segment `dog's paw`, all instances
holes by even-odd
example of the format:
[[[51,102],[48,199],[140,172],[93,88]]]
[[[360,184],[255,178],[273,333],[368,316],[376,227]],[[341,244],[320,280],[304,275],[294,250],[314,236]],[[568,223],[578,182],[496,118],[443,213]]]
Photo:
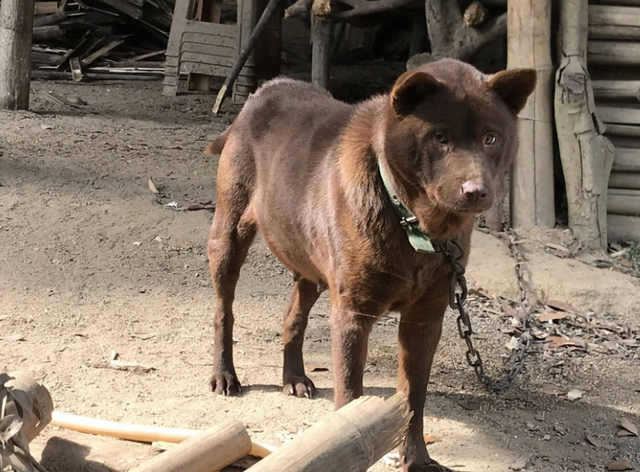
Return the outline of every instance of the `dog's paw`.
[[[227,372],[215,372],[212,377],[210,383],[212,391],[217,394],[227,396],[235,396],[240,394],[242,389],[240,383],[235,374]]]
[[[292,376],[284,381],[283,394],[305,398],[313,398],[316,392],[316,389],[312,381],[307,376]]]

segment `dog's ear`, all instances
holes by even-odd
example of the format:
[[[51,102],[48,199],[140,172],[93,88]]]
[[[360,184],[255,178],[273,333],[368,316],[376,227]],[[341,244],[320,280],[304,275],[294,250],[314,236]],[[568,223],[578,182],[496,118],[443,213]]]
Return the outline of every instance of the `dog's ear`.
[[[528,98],[535,89],[537,80],[537,74],[535,69],[516,69],[498,72],[490,77],[487,83],[488,88],[496,93],[515,114],[519,113],[525,106]]]
[[[425,98],[430,94],[435,93],[443,89],[445,85],[436,79],[431,75],[422,71],[411,71],[405,73],[399,77],[391,91],[390,98],[391,104],[393,108],[398,116],[406,116]]]

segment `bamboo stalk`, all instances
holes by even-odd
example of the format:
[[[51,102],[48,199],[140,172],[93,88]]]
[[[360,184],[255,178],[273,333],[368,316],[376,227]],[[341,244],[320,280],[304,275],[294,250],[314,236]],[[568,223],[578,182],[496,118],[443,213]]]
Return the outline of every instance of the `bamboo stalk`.
[[[158,441],[173,443],[179,443],[197,434],[198,430],[169,428],[148,426],[127,424],[73,415],[54,411],[52,415],[51,425],[79,432],[117,438],[134,441],[150,443]],[[270,446],[252,441],[251,455],[258,457],[265,457],[276,449]]]
[[[401,392],[386,400],[374,397],[363,397],[354,401],[328,416],[322,421],[316,424],[272,454],[247,470],[253,472],[364,472],[384,455],[399,444],[406,433],[412,414],[409,410],[408,402]]]
[[[636,80],[592,80],[593,91],[596,98],[609,99],[640,99],[640,81]]]

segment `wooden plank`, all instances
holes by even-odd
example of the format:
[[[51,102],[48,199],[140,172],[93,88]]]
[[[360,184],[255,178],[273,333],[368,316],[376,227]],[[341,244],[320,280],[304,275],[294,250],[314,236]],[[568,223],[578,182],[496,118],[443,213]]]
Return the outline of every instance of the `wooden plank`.
[[[640,8],[620,6],[600,5],[589,5],[588,9],[589,17],[588,15],[589,27],[596,26],[623,26],[640,27]]]
[[[640,216],[640,190],[609,189],[607,203],[607,210],[609,214],[624,215]]]
[[[110,51],[118,46],[124,42],[124,39],[120,39],[118,40],[114,40],[82,60],[80,62],[82,66],[86,66],[90,64],[97,59],[105,55]]]
[[[216,55],[209,55],[200,53],[196,53],[184,52],[181,56],[180,63],[197,63],[216,66],[233,67],[236,61],[232,58],[225,57],[221,57]]]
[[[594,94],[596,98],[607,99],[625,99],[627,98],[640,99],[640,80],[596,80],[592,82]]]
[[[587,55],[588,63],[595,65],[631,65],[640,63],[640,43],[615,41],[609,41],[591,40],[588,44]]]
[[[623,125],[607,124],[605,131],[605,135],[610,136],[640,137],[640,126],[628,125]]]
[[[206,64],[200,63],[182,63],[181,66],[181,71],[184,71],[188,73],[197,73],[205,75],[209,75],[219,77],[225,77],[230,71],[232,67],[227,67],[223,66]]]
[[[624,189],[640,190],[640,173],[618,172],[612,172],[609,179],[609,188]]]
[[[100,0],[108,5],[121,12],[135,19],[139,20],[143,18],[142,8],[138,7],[126,0]]]
[[[640,109],[616,107],[612,107],[598,106],[597,111],[598,116],[605,124],[617,124],[636,125],[640,125]]]
[[[608,220],[607,224],[608,228],[608,239],[611,241],[636,241],[640,240],[640,217],[624,215],[612,215],[614,214],[608,216]]]
[[[510,213],[512,226],[524,228],[538,226],[551,228],[555,226],[553,159],[554,151],[553,146],[555,131],[553,127],[554,103],[554,75],[555,71],[551,58],[551,0],[520,0],[508,2],[508,48],[507,61],[509,69],[520,68],[535,68],[538,75],[537,87],[529,98],[525,107],[520,113],[518,121],[520,144],[510,179],[511,193],[511,209]]]
[[[223,47],[234,48],[237,52],[238,44],[238,37],[232,37],[208,34],[198,33],[188,31],[183,34],[182,42],[183,44],[188,42]]]
[[[58,12],[58,1],[48,1],[46,2],[38,2],[35,4],[34,13],[36,15],[42,15],[53,14]]]
[[[208,56],[215,56],[223,58],[237,59],[237,50],[233,48],[194,43],[183,42],[182,49],[182,57],[184,58],[185,53],[189,53],[200,54]]]
[[[613,166],[613,171],[622,172],[636,172],[640,173],[640,149],[616,148]]]
[[[640,27],[622,26],[589,26],[589,38],[594,39],[628,40],[636,40],[640,39]]]
[[[185,27],[184,32],[199,33],[233,38],[238,38],[238,25],[233,25],[217,24],[187,20],[185,23]]]

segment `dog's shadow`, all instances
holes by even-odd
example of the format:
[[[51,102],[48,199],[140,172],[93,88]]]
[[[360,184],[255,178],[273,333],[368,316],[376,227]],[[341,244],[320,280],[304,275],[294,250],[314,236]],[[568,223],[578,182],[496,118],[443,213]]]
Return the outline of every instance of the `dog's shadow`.
[[[91,448],[85,445],[80,444],[58,437],[53,437],[48,440],[42,453],[40,463],[48,472],[69,472],[73,471],[94,472],[117,472],[116,470],[97,462],[87,460],[87,456],[91,453]]]

